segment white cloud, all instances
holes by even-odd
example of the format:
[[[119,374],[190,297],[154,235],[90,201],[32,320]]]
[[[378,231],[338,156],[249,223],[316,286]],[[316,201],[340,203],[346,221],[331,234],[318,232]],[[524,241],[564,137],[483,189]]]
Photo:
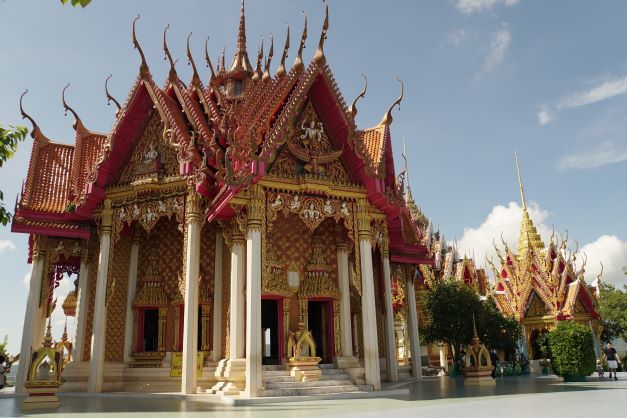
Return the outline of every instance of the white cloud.
[[[8,240],[6,240],[0,239],[0,254],[4,253],[6,251],[15,250],[16,247],[15,247],[14,243]]]
[[[485,259],[497,258],[493,245],[494,240],[498,247],[502,249],[501,235],[512,250],[516,251],[522,213],[522,209],[516,202],[510,202],[508,206],[498,205],[493,208],[479,227],[475,228],[465,228],[464,234],[457,244],[459,253],[474,257],[479,266],[483,266]],[[585,278],[588,283],[592,283],[600,269],[600,260],[604,265],[604,272],[602,280],[620,285],[627,284],[627,276],[622,274],[622,267],[627,265],[627,243],[615,236],[603,235],[595,241],[580,248],[579,262],[583,259],[581,254],[585,253],[587,257],[586,274]],[[545,243],[549,240],[553,229],[546,224],[550,213],[534,204],[527,207],[531,217]],[[570,244],[574,246],[574,240],[571,236]]]
[[[505,25],[503,28],[492,35],[488,51],[484,63],[483,73],[487,72],[493,69],[502,62],[508,50],[511,43],[511,34]]]
[[[545,109],[543,109],[538,112],[538,120],[541,125],[545,125],[552,121],[553,118],[549,111]]]
[[[467,29],[455,29],[448,32],[447,39],[449,43],[456,47],[460,46],[467,40],[473,38],[477,36],[476,32],[465,30]]]
[[[498,4],[502,4],[509,7],[516,5],[520,0],[457,0],[456,7],[461,13],[466,14],[470,14],[487,10],[491,10],[494,5]]]
[[[622,268],[627,265],[627,243],[616,236],[612,235],[603,235],[593,242],[588,244],[581,248],[581,253],[587,255],[586,272],[586,276],[589,283],[597,276],[601,269],[600,263],[603,262],[603,274],[600,280],[620,286],[627,284],[627,276],[623,274]]]
[[[497,246],[502,247],[501,239],[501,235],[513,251],[516,249],[522,216],[522,208],[516,202],[510,202],[508,206],[498,205],[494,207],[480,226],[476,228],[464,228],[464,234],[457,244],[458,249],[462,254],[466,254],[470,256],[474,253],[477,262],[482,266],[487,255],[488,260],[497,256],[493,246],[493,241],[497,243]],[[543,238],[550,236],[552,229],[542,223],[548,219],[549,215],[548,211],[542,209],[536,204],[532,204],[527,207],[531,217]]]
[[[607,165],[627,161],[627,141],[617,141],[607,140],[589,147],[582,148],[571,153],[561,158],[557,164],[557,169],[561,171],[572,169],[589,169],[596,168]]]
[[[559,111],[577,108],[589,105],[627,93],[627,75],[619,78],[604,79],[601,83],[589,89],[573,93],[559,100],[552,108],[553,111]],[[544,109],[538,114],[540,124],[544,125],[553,119],[549,114],[549,107],[544,105]],[[539,115],[544,111],[550,118],[544,119]]]

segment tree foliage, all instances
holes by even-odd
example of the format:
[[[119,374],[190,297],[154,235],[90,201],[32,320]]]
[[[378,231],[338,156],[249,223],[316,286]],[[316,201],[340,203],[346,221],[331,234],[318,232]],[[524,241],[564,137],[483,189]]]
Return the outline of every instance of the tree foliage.
[[[599,312],[601,316],[601,321],[603,328],[603,332],[601,336],[602,341],[606,343],[611,341],[617,338],[621,338],[627,341],[627,286],[625,286],[623,291],[617,289],[614,285],[606,283],[601,283],[600,289],[599,306]]]
[[[1,343],[0,341],[0,354],[2,354],[6,352],[6,350],[8,343],[8,335],[5,335],[2,341]]]
[[[498,310],[493,299],[481,301],[478,294],[466,285],[454,279],[450,279],[437,285],[425,294],[423,302],[424,310],[428,320],[422,332],[424,340],[428,343],[442,343],[449,344],[453,347],[455,360],[459,360],[461,351],[464,346],[469,345],[473,336],[473,317],[475,318],[477,330],[482,341],[486,346],[509,354],[516,349],[521,330],[520,326],[514,318],[506,318]]]
[[[17,149],[18,143],[23,140],[24,140],[28,132],[27,128],[20,126],[15,126],[17,127],[10,126],[6,130],[0,123],[0,169],[3,165],[3,163],[13,156]],[[0,190],[0,224],[7,225],[11,219],[11,214],[6,209],[2,202],[4,198],[3,192]]]
[[[83,8],[90,4],[91,0],[60,0],[60,2],[64,5],[68,3],[70,3],[73,7],[80,6]]]
[[[551,363],[554,372],[558,375],[566,378],[578,376],[587,376],[594,372],[596,368],[596,357],[593,338],[590,328],[572,321],[560,321],[556,328],[549,332],[548,337],[549,344],[552,357]]]

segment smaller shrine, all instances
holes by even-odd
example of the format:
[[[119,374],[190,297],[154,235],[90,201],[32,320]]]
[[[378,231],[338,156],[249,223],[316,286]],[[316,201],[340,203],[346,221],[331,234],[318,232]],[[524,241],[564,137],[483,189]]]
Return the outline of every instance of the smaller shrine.
[[[481,342],[478,336],[476,328],[474,316],[473,317],[473,337],[470,345],[466,348],[466,352],[464,358],[464,366],[463,370],[465,375],[464,383],[468,385],[495,385],[495,381],[491,375],[495,365],[493,365],[490,358],[490,354],[487,349]]]

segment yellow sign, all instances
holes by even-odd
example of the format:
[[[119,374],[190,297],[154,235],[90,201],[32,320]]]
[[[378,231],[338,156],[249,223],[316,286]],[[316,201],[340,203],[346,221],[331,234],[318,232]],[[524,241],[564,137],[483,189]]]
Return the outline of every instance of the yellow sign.
[[[172,355],[172,362],[170,376],[173,377],[182,377],[182,352],[173,352]],[[204,352],[197,352],[197,369],[198,377],[202,377],[202,368],[204,361]]]

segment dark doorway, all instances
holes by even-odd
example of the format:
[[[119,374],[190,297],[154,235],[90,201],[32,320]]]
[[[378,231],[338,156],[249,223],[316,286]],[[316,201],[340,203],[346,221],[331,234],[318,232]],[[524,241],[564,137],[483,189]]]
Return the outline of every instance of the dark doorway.
[[[261,299],[261,311],[262,341],[262,364],[267,365],[280,365],[279,346],[279,326],[278,301],[273,299]]]
[[[199,305],[198,309],[197,340],[197,349],[198,351],[202,351],[201,346],[202,348],[202,307],[200,306]],[[182,347],[182,342],[181,345]]]
[[[321,363],[332,363],[331,342],[330,338],[332,338],[330,319],[330,303],[327,301],[310,301],[308,303],[308,328],[311,333],[316,344],[316,356],[321,357],[322,359]]]
[[[145,309],[144,312],[143,328],[142,345],[142,351],[147,352],[158,351],[158,329],[159,313],[158,309]]]

